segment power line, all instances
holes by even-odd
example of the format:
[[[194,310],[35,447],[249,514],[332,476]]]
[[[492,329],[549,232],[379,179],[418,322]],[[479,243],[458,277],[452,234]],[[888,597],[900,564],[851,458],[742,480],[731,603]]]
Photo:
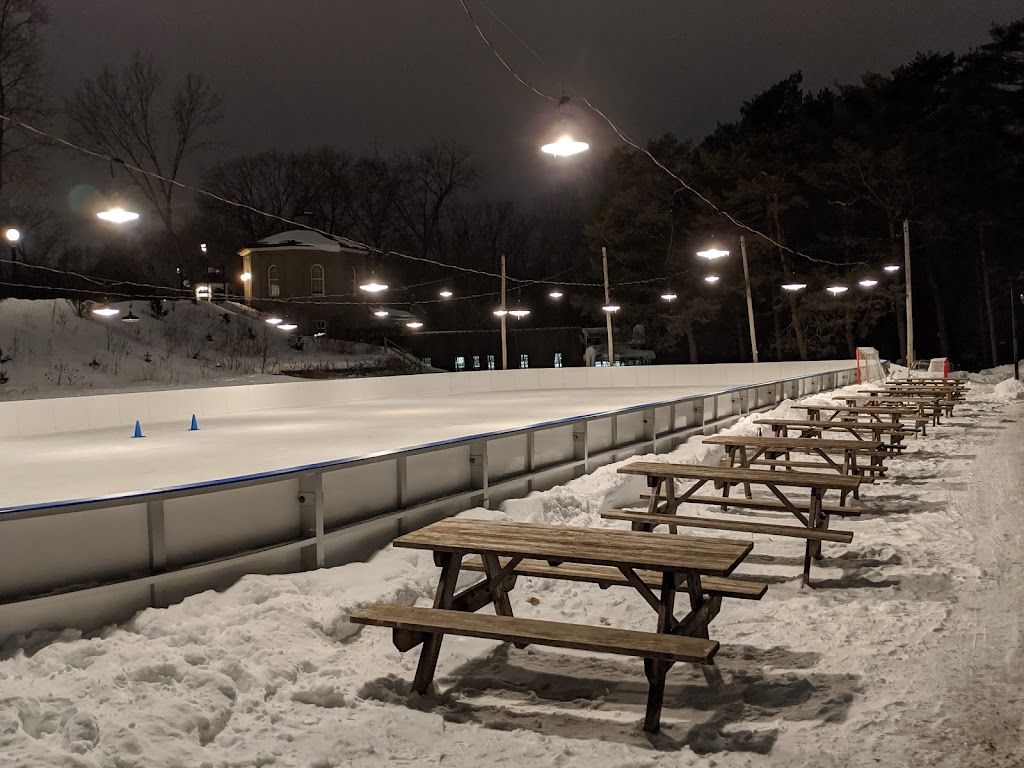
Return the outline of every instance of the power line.
[[[601,110],[585,97],[573,96],[603,120],[621,140],[650,159],[655,165],[710,208],[737,227],[768,242],[772,245],[791,254],[812,262],[832,266],[869,266],[864,262],[834,262],[812,256],[782,243],[761,231],[744,223],[717,204],[667,167],[645,147],[634,141],[626,134]],[[458,0],[481,38],[502,64],[518,82],[543,98],[558,102],[559,99],[542,91],[521,77],[504,59],[479,25],[467,5],[466,0]],[[491,14],[497,18],[496,14],[488,9]],[[509,27],[502,21],[503,26]]]

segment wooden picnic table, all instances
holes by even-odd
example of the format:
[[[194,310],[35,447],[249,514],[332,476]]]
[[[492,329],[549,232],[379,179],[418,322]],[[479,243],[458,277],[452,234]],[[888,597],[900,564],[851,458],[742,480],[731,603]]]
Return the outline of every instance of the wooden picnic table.
[[[919,421],[930,421],[937,426],[940,422],[942,404],[931,399],[903,397],[897,393],[889,395],[852,395],[833,397],[837,401],[843,402],[849,407],[883,407],[904,409],[910,413],[916,413]]]
[[[835,421],[841,421],[846,420],[857,421],[859,416],[865,416],[869,421],[884,422],[887,416],[890,423],[901,426],[903,417],[917,417],[920,411],[916,408],[900,408],[875,405],[851,405],[839,406],[823,404],[797,404],[794,408],[807,411],[809,419],[814,420],[822,419],[822,411],[831,411],[832,415],[824,420]],[[921,426],[922,434],[926,434],[925,426],[927,422],[927,417],[922,420],[915,420],[915,424]],[[917,429],[916,425],[913,431]]]
[[[441,572],[432,609],[397,605],[377,605],[355,611],[349,616],[352,622],[394,628],[393,643],[403,652],[423,643],[412,689],[424,695],[433,679],[444,633],[504,640],[519,645],[538,644],[643,657],[649,688],[644,729],[652,733],[659,728],[666,674],[677,660],[711,666],[719,644],[709,639],[708,625],[719,612],[723,595],[730,593],[729,576],[752,549],[750,542],[591,528],[466,519],[445,519],[394,540],[394,546],[432,551]],[[508,594],[521,567],[549,578],[562,578],[633,587],[656,613],[656,632],[650,632],[513,617]],[[485,573],[484,580],[457,593],[455,588],[464,558],[471,554]],[[737,581],[742,587],[731,595],[758,599],[765,592],[762,583]],[[675,597],[680,590],[689,596],[689,613],[676,619]],[[474,613],[493,603],[496,615]]]
[[[882,451],[882,441],[848,440],[827,440],[822,438],[772,437],[741,435],[723,435],[719,434],[702,438],[704,443],[723,446],[728,455],[729,465],[747,468],[758,465],[766,465],[772,468],[782,467],[788,470],[799,469],[830,469],[842,474],[863,475],[864,472],[876,473],[883,478],[886,470],[883,460],[887,453]],[[790,455],[795,452],[817,456],[821,461],[794,461]],[[842,454],[842,459],[838,461],[832,458],[836,454]],[[862,466],[858,461],[862,458],[866,459],[866,466]],[[746,495],[750,498],[750,488],[746,486]]]
[[[954,402],[945,391],[923,390],[911,388],[883,388],[869,388],[860,390],[861,394],[871,397],[897,397],[914,402],[923,402],[931,405],[936,423],[943,407],[947,408],[947,414],[951,415]]]
[[[819,437],[825,432],[839,431],[849,433],[854,439],[865,440],[864,435],[871,435],[871,441],[880,442],[883,436],[889,436],[889,443],[882,446],[891,453],[904,451],[903,437],[911,433],[901,425],[876,421],[838,421],[802,419],[786,419],[766,418],[754,420],[755,425],[771,427],[775,436],[788,437],[790,430],[796,431],[798,437]]]
[[[835,509],[824,507],[823,498],[827,491],[836,490],[844,495],[857,489],[861,481],[860,476],[812,472],[781,472],[760,469],[715,467],[704,465],[638,461],[619,467],[618,473],[645,476],[651,490],[647,514],[616,510],[602,514],[606,519],[630,520],[635,530],[647,530],[656,525],[668,525],[672,534],[679,525],[794,536],[806,539],[802,583],[808,584],[811,559],[820,559],[822,540],[848,542],[852,540],[852,532],[828,531],[830,513]],[[679,516],[676,511],[681,503],[694,503],[759,510],[788,511],[801,522],[801,528],[760,523]],[[731,485],[763,485],[775,496],[774,500],[754,500],[729,498]],[[723,489],[722,497],[696,495],[709,482]],[[807,490],[810,496],[806,501],[794,499],[792,489]],[[676,480],[691,481],[691,486],[680,493],[676,493]]]

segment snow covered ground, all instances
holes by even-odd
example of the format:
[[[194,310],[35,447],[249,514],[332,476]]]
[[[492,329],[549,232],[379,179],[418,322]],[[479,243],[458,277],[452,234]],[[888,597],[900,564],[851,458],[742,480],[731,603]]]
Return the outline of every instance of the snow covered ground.
[[[144,611],[131,621],[84,639],[69,632],[59,640],[29,639],[0,660],[0,751],[5,766],[182,768],[196,766],[455,766],[749,766],[1007,768],[1024,764],[1024,671],[1020,606],[1024,604],[1024,543],[1018,518],[1024,496],[1024,405],[974,388],[955,414],[893,462],[889,478],[863,489],[866,514],[842,524],[856,532],[851,546],[827,545],[814,590],[798,587],[800,543],[758,535],[741,573],[771,582],[763,601],[727,601],[712,628],[725,685],[710,688],[699,669],[679,664],[670,672],[661,734],[651,737],[640,729],[647,687],[640,660],[534,647],[521,650],[486,640],[447,638],[442,649],[435,695],[423,699],[408,692],[417,653],[398,654],[388,631],[349,624],[348,611],[371,602],[429,603],[438,573],[427,553],[386,548],[367,563],[287,576],[248,576],[224,593],[204,592],[168,609]],[[652,611],[632,590],[523,578],[511,595],[517,615],[635,628],[654,627]],[[469,515],[602,527],[599,510],[637,499],[642,483],[616,475],[612,465],[558,488],[504,504],[501,511],[471,510]],[[718,454],[695,439],[665,459],[713,462]],[[757,429],[746,419],[733,429],[751,433]],[[795,413],[784,403],[775,414]]]

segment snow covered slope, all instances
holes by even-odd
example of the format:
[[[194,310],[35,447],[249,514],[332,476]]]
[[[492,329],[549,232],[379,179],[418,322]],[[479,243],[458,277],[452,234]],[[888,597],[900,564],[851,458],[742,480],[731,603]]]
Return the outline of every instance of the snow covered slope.
[[[147,301],[111,305],[120,308],[121,315],[103,319],[85,310],[80,317],[68,300],[0,300],[0,399],[68,396],[122,390],[167,389],[172,387],[281,381],[280,370],[335,368],[383,367],[386,362],[402,372],[408,372],[406,363],[377,346],[305,340],[300,351],[289,344],[290,335],[263,322],[249,308],[233,303],[173,301],[159,303],[159,317]],[[130,311],[141,319],[133,325],[119,321]]]

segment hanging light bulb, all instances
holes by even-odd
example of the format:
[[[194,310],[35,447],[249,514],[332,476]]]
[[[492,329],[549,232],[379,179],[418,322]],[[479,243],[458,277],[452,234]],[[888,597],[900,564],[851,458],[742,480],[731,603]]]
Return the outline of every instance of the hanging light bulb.
[[[277,316],[272,316],[266,319],[266,323],[272,325],[280,325],[283,321],[283,319]]]
[[[446,289],[439,291],[439,297],[446,299],[453,297],[453,291]]]
[[[883,267],[884,271],[891,274],[900,271],[900,265],[894,264],[888,264]]]
[[[564,294],[560,288],[554,287],[549,291],[548,296],[554,299],[558,299],[563,298]]]
[[[414,329],[422,328],[424,324],[416,319],[412,319],[405,323],[405,326]]]
[[[847,291],[848,291],[848,287],[841,285],[833,285],[826,288],[826,290],[834,296],[837,296]]]
[[[800,291],[807,287],[807,284],[803,283],[794,282],[792,283],[786,283],[781,286],[784,290],[792,292]]]
[[[705,282],[710,283],[708,284],[713,284],[717,283],[720,279],[719,275],[710,274],[704,277]]]
[[[558,103],[559,117],[561,128],[560,135],[555,141],[542,145],[541,151],[556,157],[561,157],[575,155],[587,151],[591,147],[588,143],[573,139],[569,130],[569,123],[572,116],[568,109],[571,97],[563,94]]]
[[[136,220],[140,217],[139,213],[127,210],[119,206],[114,206],[96,214],[97,218],[110,223],[119,224],[127,223]]]
[[[282,322],[276,325],[278,329],[284,331],[290,331],[294,330],[298,327],[295,323],[289,322]]]
[[[381,318],[385,318],[391,316],[388,310],[380,308],[373,312],[374,316]]]
[[[140,322],[140,318],[133,313],[131,305],[130,306],[129,313],[122,317],[121,322],[132,324]]]
[[[521,318],[527,316],[531,313],[531,310],[519,307],[508,311],[508,314],[516,318]]]
[[[677,294],[671,291],[666,292],[661,294],[661,299],[669,302],[673,301],[677,299]]]
[[[361,290],[371,293],[378,293],[388,289],[388,284],[377,276],[376,272],[371,272],[367,279],[362,282],[359,286]]]
[[[498,308],[493,311],[493,314],[498,317],[502,317],[509,314],[508,310],[504,308]]]
[[[866,288],[870,288],[875,286],[878,284],[878,280],[873,279],[869,278],[861,279],[858,284],[862,287]]]
[[[730,252],[727,250],[719,249],[711,246],[710,248],[696,252],[697,256],[711,261],[728,256]]]
[[[618,311],[622,308],[616,304],[610,303],[602,306],[602,311],[609,313],[613,313]]]

